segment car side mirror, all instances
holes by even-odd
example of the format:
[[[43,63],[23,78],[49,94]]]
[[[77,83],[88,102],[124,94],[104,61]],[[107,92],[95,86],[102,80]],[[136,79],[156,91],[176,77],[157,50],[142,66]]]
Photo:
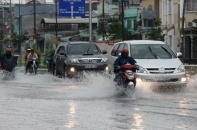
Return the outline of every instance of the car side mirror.
[[[102,53],[103,54],[107,54],[108,53],[107,50],[103,50]]]
[[[176,53],[178,58],[181,58],[182,57],[182,53],[180,52],[178,52]]]

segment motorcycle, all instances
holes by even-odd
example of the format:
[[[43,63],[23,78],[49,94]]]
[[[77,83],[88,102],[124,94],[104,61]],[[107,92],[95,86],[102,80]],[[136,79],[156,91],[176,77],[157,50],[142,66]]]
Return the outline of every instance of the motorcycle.
[[[49,74],[51,72],[52,74],[53,70],[53,58],[49,57],[46,57],[46,61],[47,67]]]
[[[136,65],[126,64],[121,66],[120,65],[119,71],[120,69],[117,79],[117,83],[116,88],[120,90],[120,91],[124,93],[128,96],[129,96],[133,95],[135,88],[135,83],[134,83],[136,76],[135,78],[135,74],[134,70],[138,69],[138,66]]]
[[[12,57],[8,59],[5,57],[1,57],[2,59],[1,60],[1,64],[0,62],[1,66],[0,68],[2,69],[4,77],[2,78],[5,79],[14,79],[15,77],[15,69],[17,62],[18,57],[16,56],[10,56]]]
[[[33,74],[37,74],[37,70],[36,59],[34,57],[32,60],[32,65],[31,63],[29,67],[29,71],[32,75],[33,72]]]

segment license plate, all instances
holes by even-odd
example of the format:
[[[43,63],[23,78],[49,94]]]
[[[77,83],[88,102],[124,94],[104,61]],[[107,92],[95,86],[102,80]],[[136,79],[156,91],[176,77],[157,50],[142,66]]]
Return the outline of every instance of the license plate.
[[[96,68],[96,65],[86,65],[85,68]]]

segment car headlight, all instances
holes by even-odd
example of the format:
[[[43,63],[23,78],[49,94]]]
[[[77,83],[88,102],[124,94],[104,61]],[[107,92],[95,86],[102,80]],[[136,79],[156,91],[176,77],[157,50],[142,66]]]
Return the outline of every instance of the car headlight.
[[[70,59],[70,62],[73,63],[78,63],[80,62],[76,59]]]
[[[145,68],[139,66],[139,70],[137,70],[137,73],[149,73],[145,70],[147,69],[143,69]]]
[[[104,58],[100,61],[103,63],[103,62],[107,62],[108,59],[106,58]]]
[[[180,65],[175,71],[174,73],[180,73],[185,72],[185,68],[184,65]]]

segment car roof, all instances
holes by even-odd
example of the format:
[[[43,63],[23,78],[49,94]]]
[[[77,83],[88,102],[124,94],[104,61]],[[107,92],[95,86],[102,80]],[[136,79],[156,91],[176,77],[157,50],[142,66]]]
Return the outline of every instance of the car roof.
[[[166,43],[162,41],[150,40],[126,40],[128,41],[117,42],[119,43],[123,43],[136,44],[166,44]]]
[[[64,45],[73,44],[87,44],[91,43],[95,44],[95,43],[87,41],[72,41],[70,42],[60,42],[59,46],[60,45]]]

